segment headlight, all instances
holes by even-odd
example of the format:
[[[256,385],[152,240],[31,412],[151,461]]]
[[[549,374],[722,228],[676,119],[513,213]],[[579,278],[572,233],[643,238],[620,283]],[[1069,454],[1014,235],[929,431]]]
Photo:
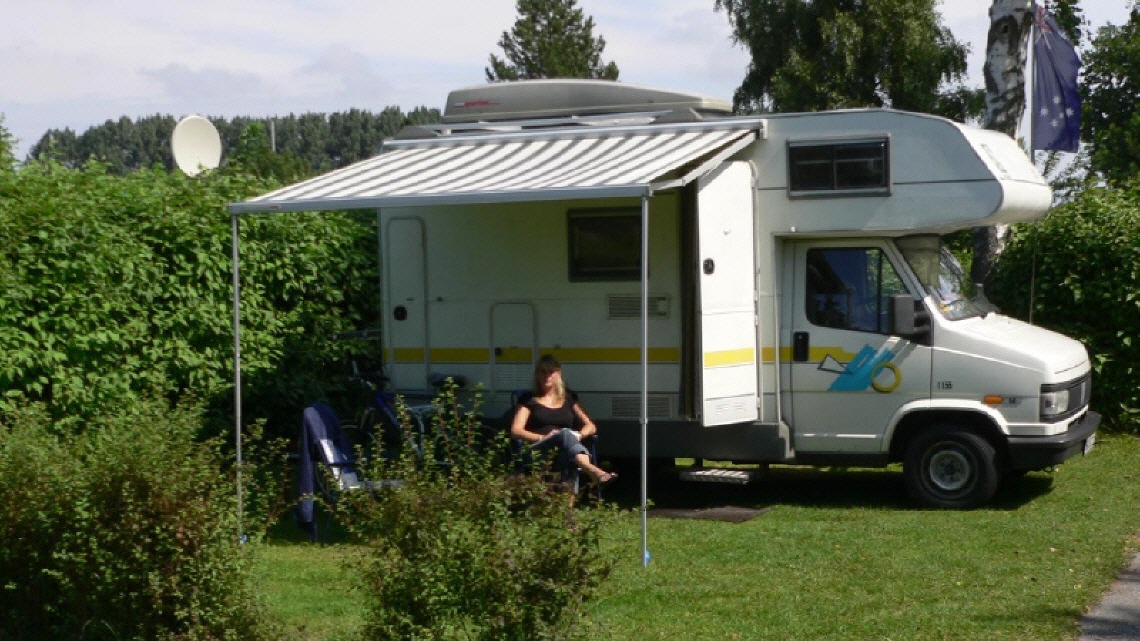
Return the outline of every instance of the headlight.
[[[1070,395],[1068,389],[1054,391],[1046,392],[1043,391],[1040,397],[1040,415],[1042,420],[1047,420],[1068,412]]]
[[[1040,387],[1040,420],[1050,422],[1059,422],[1077,414],[1084,410],[1089,404],[1091,396],[1091,373],[1077,379],[1062,383],[1045,384]]]

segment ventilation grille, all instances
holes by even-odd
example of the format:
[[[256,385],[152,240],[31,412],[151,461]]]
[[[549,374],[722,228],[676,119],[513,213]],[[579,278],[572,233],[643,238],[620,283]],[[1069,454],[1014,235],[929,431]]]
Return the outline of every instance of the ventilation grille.
[[[533,368],[529,363],[496,363],[494,367],[494,377],[496,389],[502,391],[510,391],[530,388],[532,384]]]
[[[638,419],[640,415],[641,399],[639,395],[611,396],[611,416],[615,418]],[[650,394],[647,399],[648,418],[672,418],[671,398],[667,395],[659,395]]]
[[[641,319],[641,296],[636,295],[607,295],[608,316],[609,320],[626,319]],[[648,296],[648,318],[669,318],[669,296],[661,294]]]

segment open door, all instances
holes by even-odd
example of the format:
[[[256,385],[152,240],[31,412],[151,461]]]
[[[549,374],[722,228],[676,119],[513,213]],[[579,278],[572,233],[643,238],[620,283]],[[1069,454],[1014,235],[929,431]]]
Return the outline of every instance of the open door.
[[[702,401],[702,423],[707,426],[723,425],[757,420],[759,413],[755,254],[755,239],[753,209],[753,170],[748,162],[730,162],[700,180],[698,191],[698,253],[697,257],[701,362],[700,389]]]

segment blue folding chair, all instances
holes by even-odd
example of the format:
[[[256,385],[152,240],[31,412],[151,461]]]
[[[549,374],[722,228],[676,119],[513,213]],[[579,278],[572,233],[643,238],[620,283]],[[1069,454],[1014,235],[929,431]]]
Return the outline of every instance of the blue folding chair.
[[[398,485],[397,480],[368,481],[361,478],[356,463],[355,452],[334,410],[326,403],[314,403],[303,410],[302,432],[299,440],[298,475],[298,503],[295,509],[295,518],[299,526],[309,534],[311,540],[315,541],[319,538],[314,497],[318,495],[331,502],[336,500],[342,492]],[[331,521],[331,515],[326,516],[326,531]]]

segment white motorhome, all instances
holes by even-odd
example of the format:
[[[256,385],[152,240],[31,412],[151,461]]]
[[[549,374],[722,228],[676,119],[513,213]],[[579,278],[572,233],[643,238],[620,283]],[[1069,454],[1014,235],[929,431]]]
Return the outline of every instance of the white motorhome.
[[[730,117],[728,103],[693,95],[597,81],[534,81],[474,87],[451,92],[442,125],[407,129],[372,159],[231,207],[233,213],[375,208],[379,215],[387,372],[397,388],[422,388],[432,372],[459,375],[484,386],[488,416],[508,409],[513,391],[529,386],[534,361],[545,352],[560,358],[568,380],[600,427],[602,457],[637,457],[645,420],[649,458],[748,463],[882,465],[901,460],[908,489],[921,502],[944,507],[972,507],[990,500],[1003,476],[1053,466],[1092,447],[1100,417],[1089,410],[1091,367],[1081,343],[999,314],[968,293],[962,270],[939,236],[963,228],[1034,220],[1050,209],[1052,190],[1010,137],[926,115],[884,109]]]

